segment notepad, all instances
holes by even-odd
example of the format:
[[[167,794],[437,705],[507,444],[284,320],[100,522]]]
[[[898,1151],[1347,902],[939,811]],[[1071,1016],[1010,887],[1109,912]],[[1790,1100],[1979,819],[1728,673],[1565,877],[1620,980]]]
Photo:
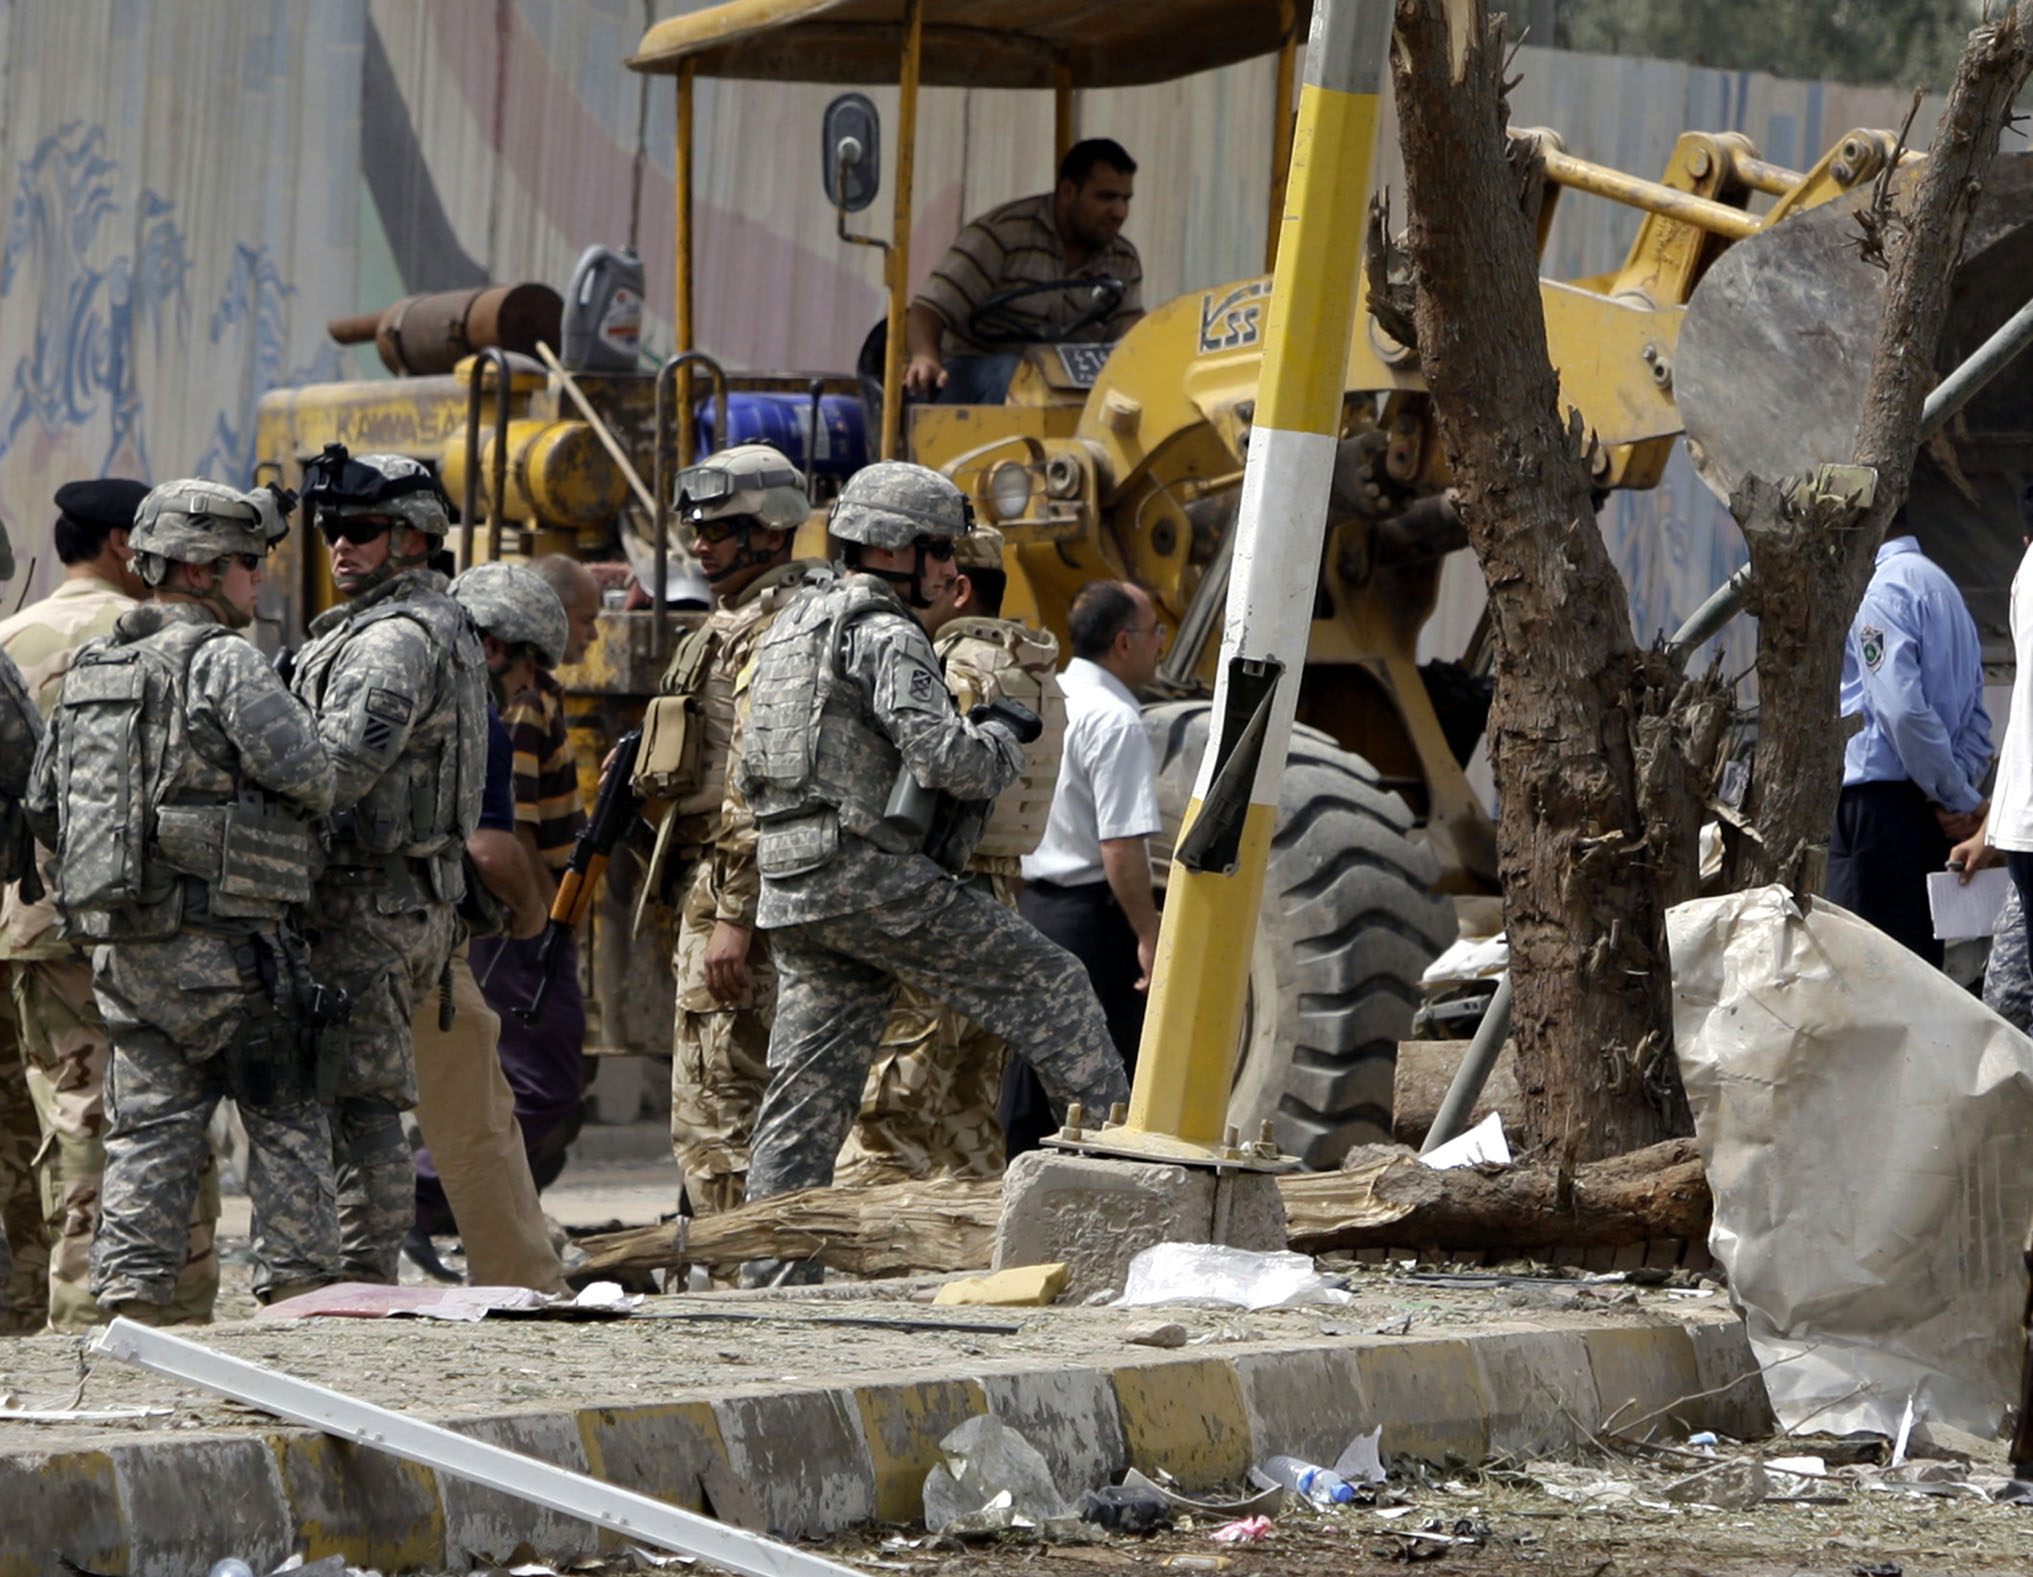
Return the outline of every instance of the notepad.
[[[1935,938],[1946,941],[1991,936],[2010,889],[2010,876],[2003,866],[1994,866],[1978,871],[1965,885],[1956,871],[1930,872],[1926,882]]]

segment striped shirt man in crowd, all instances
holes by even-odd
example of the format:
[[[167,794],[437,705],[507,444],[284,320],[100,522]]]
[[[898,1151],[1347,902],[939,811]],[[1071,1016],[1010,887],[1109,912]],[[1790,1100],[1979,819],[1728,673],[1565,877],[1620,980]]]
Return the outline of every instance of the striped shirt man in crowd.
[[[906,390],[912,397],[946,403],[1001,403],[1025,344],[1063,341],[1112,343],[1141,317],[1141,262],[1135,246],[1120,235],[1132,201],[1135,163],[1119,143],[1100,137],[1075,144],[1062,160],[1054,190],[1005,204],[966,225],[910,305],[906,324]],[[997,293],[1058,281],[1083,281],[1016,299],[1006,308],[983,314],[980,309]]]

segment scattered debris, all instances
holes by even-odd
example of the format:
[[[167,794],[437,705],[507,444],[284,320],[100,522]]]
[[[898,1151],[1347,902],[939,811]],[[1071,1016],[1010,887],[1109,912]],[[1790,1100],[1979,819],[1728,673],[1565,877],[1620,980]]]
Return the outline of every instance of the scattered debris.
[[[1356,1498],[1354,1488],[1331,1469],[1287,1455],[1273,1455],[1260,1467],[1251,1467],[1248,1475],[1250,1482],[1261,1488],[1279,1487],[1293,1492],[1319,1506],[1351,1504]]]
[[[360,1283],[337,1283],[258,1309],[253,1318],[270,1320],[321,1317],[368,1318],[413,1317],[472,1323],[493,1316],[580,1319],[626,1318],[643,1302],[641,1296],[626,1294],[617,1282],[596,1281],[570,1297],[552,1295],[526,1288],[506,1286],[394,1286]]]
[[[1213,1542],[1228,1544],[1260,1541],[1269,1535],[1273,1527],[1271,1518],[1262,1514],[1228,1523],[1214,1530],[1209,1536]]]
[[[1175,1349],[1186,1345],[1189,1333],[1185,1325],[1174,1322],[1161,1322],[1134,1327],[1125,1334],[1123,1339],[1126,1343],[1164,1349]]]
[[[1720,1462],[1667,1486],[1662,1494],[1670,1502],[1703,1504],[1725,1509],[1741,1509],[1756,1505],[1767,1497],[1769,1486],[1764,1465],[1754,1457]]]
[[[1013,1267],[982,1277],[970,1277],[948,1282],[938,1289],[932,1301],[936,1306],[985,1306],[989,1305],[1048,1306],[1068,1288],[1071,1274],[1068,1263],[1058,1263]]]
[[[1218,1303],[1257,1309],[1352,1301],[1333,1279],[1318,1274],[1309,1255],[1286,1251],[1262,1252],[1209,1244],[1165,1243],[1143,1250],[1131,1261],[1122,1295],[1114,1303],[1119,1308],[1171,1303]]]
[[[1021,1434],[987,1413],[966,1420],[939,1441],[944,1460],[930,1468],[922,1488],[926,1528],[944,1535],[966,1538],[1014,1529],[1034,1529],[1054,1520],[1076,1515],[1061,1494],[1042,1455]]]
[[[1501,1112],[1493,1112],[1469,1130],[1423,1154],[1420,1158],[1422,1164],[1434,1170],[1450,1170],[1467,1166],[1488,1165],[1509,1166],[1513,1158],[1505,1135]]]
[[[1175,1516],[1173,1503],[1168,1496],[1147,1482],[1100,1487],[1084,1494],[1080,1511],[1081,1519],[1110,1532],[1129,1534],[1143,1534],[1171,1524]]]
[[[1382,1429],[1381,1424],[1365,1434],[1356,1434],[1334,1463],[1334,1473],[1351,1485],[1384,1483],[1387,1477],[1380,1448]]]

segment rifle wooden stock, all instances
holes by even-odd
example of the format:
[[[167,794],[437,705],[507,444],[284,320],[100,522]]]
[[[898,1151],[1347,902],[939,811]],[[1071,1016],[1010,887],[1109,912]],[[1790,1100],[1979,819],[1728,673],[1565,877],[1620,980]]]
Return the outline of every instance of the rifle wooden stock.
[[[592,815],[576,840],[571,857],[561,877],[537,951],[538,980],[527,1005],[517,1010],[524,1023],[533,1023],[540,1013],[563,942],[586,917],[611,858],[612,851],[630,819],[637,814],[640,802],[631,785],[641,744],[640,729],[624,734],[617,744],[601,784]]]

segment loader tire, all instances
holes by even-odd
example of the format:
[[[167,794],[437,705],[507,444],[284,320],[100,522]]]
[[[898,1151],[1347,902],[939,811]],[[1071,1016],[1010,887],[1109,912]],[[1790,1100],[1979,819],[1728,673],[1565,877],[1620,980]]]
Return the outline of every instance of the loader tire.
[[[1431,850],[1410,838],[1413,817],[1399,796],[1379,787],[1375,769],[1316,729],[1294,728],[1252,959],[1249,997],[1229,1116],[1250,1140],[1265,1117],[1274,1120],[1279,1146],[1311,1168],[1333,1168],[1355,1143],[1390,1142],[1396,1045],[1409,1031],[1423,969],[1457,934],[1453,902],[1430,889],[1439,869]],[[1205,747],[1211,706],[1203,700],[1154,704],[1143,715],[1156,757],[1164,833],[1152,843],[1154,870],[1162,881]]]

